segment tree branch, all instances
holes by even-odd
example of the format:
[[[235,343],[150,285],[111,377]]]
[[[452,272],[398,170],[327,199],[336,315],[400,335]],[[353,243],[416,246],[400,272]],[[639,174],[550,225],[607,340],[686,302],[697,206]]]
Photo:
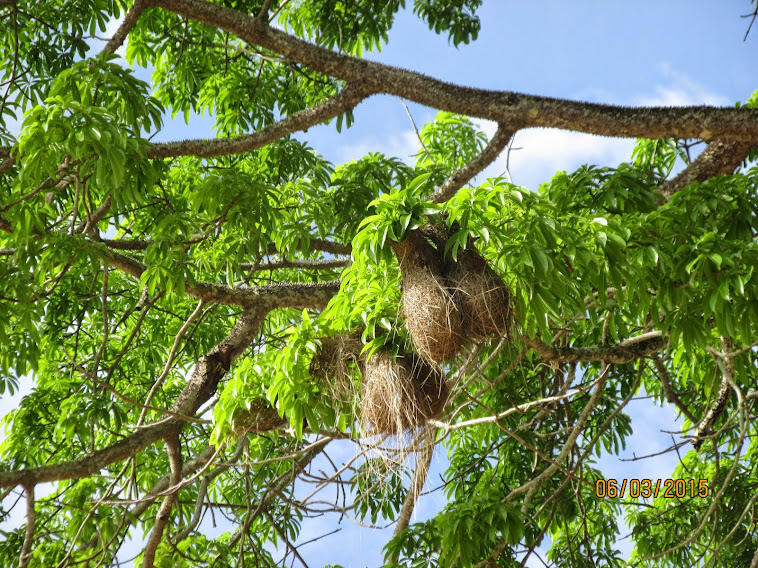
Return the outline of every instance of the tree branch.
[[[36,517],[35,504],[35,484],[27,484],[23,486],[26,494],[27,505],[26,512],[26,524],[25,535],[19,559],[19,568],[25,568],[31,558],[32,548],[34,538]]]
[[[583,430],[592,411],[597,405],[603,392],[607,377],[610,367],[610,363],[605,363],[604,367],[595,385],[595,389],[590,398],[587,404],[577,419],[560,453],[545,470],[532,480],[521,486],[513,490],[504,498],[504,502],[510,501],[515,496],[526,491],[531,491],[539,487],[543,483],[549,479],[552,474],[560,468],[560,464],[564,461],[572,450],[577,439]]]
[[[644,335],[643,339],[632,338],[615,345],[599,345],[588,347],[553,347],[539,339],[534,339],[524,336],[523,340],[525,345],[537,352],[543,359],[552,361],[573,363],[578,362],[605,362],[613,364],[624,364],[658,352],[666,347],[668,341],[658,332],[653,332]]]
[[[148,3],[144,0],[136,0],[132,7],[128,10],[123,21],[115,33],[102,50],[113,54],[124,42],[127,36],[135,25],[142,12],[148,7]]]
[[[262,305],[270,309],[286,307],[305,308],[323,308],[339,290],[340,284],[339,279],[320,283],[278,283],[260,287],[248,287],[234,288],[224,285],[200,281],[192,285],[186,285],[185,290],[188,295],[206,302],[242,306]],[[138,279],[147,268],[143,263],[107,248],[102,256],[112,267],[117,268]]]
[[[754,145],[748,142],[722,140],[718,139],[711,142],[703,152],[675,177],[662,185],[659,192],[665,199],[671,198],[674,194],[695,181],[703,182],[715,176],[732,174],[749,153]]]
[[[633,108],[580,102],[528,95],[507,91],[492,91],[454,85],[414,72],[333,52],[287,34],[237,10],[200,0],[151,0],[153,4],[172,12],[230,32],[252,45],[263,47],[318,71],[350,83],[358,80],[370,93],[385,93],[407,99],[430,107],[504,123],[515,129],[531,127],[550,127],[615,137],[678,138],[717,139],[753,142],[758,140],[758,109],[709,107],[663,107]]]
[[[176,142],[160,143],[147,150],[147,156],[151,158],[165,158],[190,155],[200,157],[210,157],[243,153],[258,149],[297,131],[302,131],[351,110],[372,93],[355,85],[348,84],[340,93],[323,102],[289,116],[254,133],[237,137],[211,140],[198,139]],[[247,17],[238,12],[234,12],[240,17]]]
[[[496,132],[493,137],[484,149],[478,156],[455,173],[443,183],[441,187],[430,196],[430,201],[437,203],[441,203],[448,200],[462,187],[494,161],[506,146],[513,136],[515,131],[503,124],[499,124]]]
[[[276,498],[286,487],[292,483],[300,472],[318,455],[323,452],[328,444],[331,440],[318,445],[312,443],[311,448],[298,460],[294,462],[289,470],[283,473],[269,485],[254,509],[247,516],[245,521],[229,540],[228,545],[233,547],[248,529],[253,520],[258,517],[274,498]]]
[[[315,250],[337,255],[350,255],[352,250],[351,245],[317,238],[312,238],[309,243],[310,250]],[[135,251],[147,249],[153,241],[149,239],[100,239],[99,242],[103,243],[109,248],[115,250],[130,250]],[[271,242],[266,253],[271,255],[280,253],[275,244]]]
[[[731,358],[723,355],[732,351],[732,345],[730,340],[722,337],[722,354],[711,348],[706,348],[713,356],[722,372],[722,380],[714,403],[697,426],[692,441],[693,447],[697,450],[699,450],[704,440],[710,433],[718,418],[722,415],[726,408],[729,401],[734,373],[734,365]]]
[[[696,424],[698,421],[681,400],[671,385],[670,377],[663,363],[656,354],[651,357],[659,375],[665,397],[668,402],[673,403],[692,424]]]
[[[159,481],[147,492],[155,497],[143,499],[131,509],[130,508],[128,517],[137,519],[150,507],[157,497],[157,495],[172,486],[172,479],[169,474]],[[216,455],[216,446],[210,445],[190,460],[186,462],[183,466],[181,474],[182,478],[192,475],[207,465],[209,461]]]
[[[23,485],[27,486],[47,482],[91,476],[110,464],[118,462],[133,456],[143,449],[163,438],[171,431],[182,427],[185,423],[179,420],[171,419],[144,428],[109,446],[78,459],[62,463],[0,473],[0,487]],[[250,345],[257,335],[266,313],[264,309],[249,309],[244,312],[226,338],[212,349],[198,361],[190,378],[172,406],[170,411],[191,417],[215,392],[219,382],[229,369],[232,363]]]
[[[242,270],[270,270],[288,268],[295,268],[309,270],[321,270],[339,268],[343,268],[352,264],[352,258],[332,258],[334,259],[316,260],[303,260],[299,259],[291,260],[286,259],[270,260],[263,261],[259,263],[243,263],[239,265]]]
[[[155,555],[163,536],[164,531],[177,498],[178,490],[166,495],[156,516],[156,520],[145,547],[142,566],[144,568],[154,568]],[[171,476],[171,485],[175,486],[180,483],[182,474],[182,462],[178,431],[174,431],[166,440],[166,449],[169,457]]]

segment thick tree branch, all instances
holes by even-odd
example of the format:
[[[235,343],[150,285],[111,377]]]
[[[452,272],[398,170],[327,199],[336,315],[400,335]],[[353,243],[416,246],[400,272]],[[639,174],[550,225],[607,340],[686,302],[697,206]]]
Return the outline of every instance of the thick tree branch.
[[[312,238],[309,243],[310,250],[315,250],[337,255],[350,255],[352,250],[351,245],[326,240],[318,238]],[[149,239],[100,239],[99,242],[103,243],[109,248],[115,250],[128,250],[137,251],[147,249],[153,241]],[[271,255],[280,253],[275,244],[271,242],[266,253]],[[10,232],[10,224],[8,224],[9,232]]]
[[[504,123],[515,129],[530,127],[550,127],[616,137],[723,139],[758,143],[758,109],[707,107],[666,107],[632,108],[581,102],[527,95],[506,91],[491,91],[460,86],[437,80],[421,74],[333,52],[289,35],[237,10],[200,0],[151,0],[152,4],[177,14],[232,33],[252,45],[263,47],[318,71],[350,83],[358,80],[368,92],[395,95],[430,107]]]
[[[27,566],[32,554],[32,547],[34,540],[36,518],[35,503],[35,484],[24,485],[27,505],[26,510],[26,522],[25,535],[19,559],[19,568],[23,568]]]
[[[572,363],[581,362],[605,362],[613,364],[624,364],[658,352],[666,347],[668,341],[658,332],[652,332],[638,338],[632,338],[615,345],[599,345],[588,347],[553,347],[539,339],[534,339],[527,337],[523,338],[525,345],[538,353],[543,359],[551,361]]]
[[[135,25],[139,17],[148,5],[147,1],[141,0],[136,0],[132,7],[128,10],[122,23],[103,49],[103,51],[113,54],[124,42],[127,36]]]
[[[165,528],[168,523],[171,512],[177,499],[178,490],[166,495],[156,516],[155,522],[145,547],[142,566],[144,568],[154,568],[155,554],[162,539]],[[171,485],[175,486],[180,483],[182,474],[182,460],[178,432],[175,432],[166,439],[166,449],[169,457],[171,476]]]
[[[323,308],[339,290],[340,284],[339,279],[321,283],[279,283],[266,286],[234,288],[224,285],[207,282],[197,282],[193,285],[186,285],[185,290],[188,295],[205,301],[229,305],[245,306],[260,305],[270,309],[286,307],[305,308]],[[127,256],[107,249],[102,256],[111,266],[117,268],[138,279],[147,268],[144,264]]]
[[[430,201],[437,203],[442,203],[448,200],[460,189],[474,177],[483,170],[495,160],[506,146],[513,136],[514,130],[501,123],[493,137],[484,149],[477,157],[455,173],[443,183],[441,187],[430,196]]]
[[[158,441],[185,424],[183,421],[173,419],[148,426],[105,448],[96,451],[82,458],[58,464],[0,473],[0,487],[27,486],[59,480],[80,478],[93,475],[105,467],[133,456],[146,447]],[[235,359],[250,345],[257,335],[266,313],[264,309],[252,310],[245,311],[227,337],[199,360],[190,378],[171,408],[172,412],[188,416],[193,415],[215,392],[219,382],[226,373]]]
[[[715,176],[732,174],[749,153],[754,145],[748,142],[719,140],[714,140],[707,147],[692,163],[675,177],[662,185],[659,192],[664,198],[668,199],[686,186],[696,181],[702,182]]]
[[[349,83],[342,91],[333,97],[313,107],[301,111],[251,134],[230,138],[210,140],[198,139],[156,144],[146,152],[149,158],[165,158],[190,155],[201,157],[211,157],[249,152],[267,145],[297,131],[302,131],[351,110],[372,93]],[[238,12],[239,17],[246,17]]]
[[[722,353],[710,348],[708,350],[713,356],[722,372],[722,380],[716,397],[712,405],[698,425],[695,430],[692,441],[693,447],[697,450],[699,450],[704,440],[711,432],[716,422],[724,412],[728,404],[731,392],[734,373],[734,366],[732,358],[724,355],[732,351],[732,344],[730,340],[722,338]]]
[[[339,268],[343,268],[352,264],[352,258],[333,258],[335,259],[316,260],[300,259],[290,260],[286,259],[270,260],[265,260],[258,263],[243,263],[239,265],[242,270],[269,270],[289,268],[294,268],[308,270],[321,270]]]

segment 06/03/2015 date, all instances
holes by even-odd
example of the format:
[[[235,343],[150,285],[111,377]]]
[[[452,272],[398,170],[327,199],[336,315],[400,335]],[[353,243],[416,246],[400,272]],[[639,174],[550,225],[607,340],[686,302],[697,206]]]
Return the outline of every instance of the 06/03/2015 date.
[[[705,498],[709,493],[708,479],[656,479],[658,480],[632,478],[619,480],[612,478],[608,479],[598,479],[595,483],[595,493],[598,498],[623,498],[627,496],[634,498],[656,498],[660,496],[664,498],[692,498],[696,497]]]

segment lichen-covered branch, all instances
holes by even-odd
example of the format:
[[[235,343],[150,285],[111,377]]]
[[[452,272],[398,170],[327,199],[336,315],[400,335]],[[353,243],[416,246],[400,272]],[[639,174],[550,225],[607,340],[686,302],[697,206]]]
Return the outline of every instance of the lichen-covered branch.
[[[245,306],[260,305],[272,309],[285,307],[306,308],[323,308],[339,290],[340,284],[339,279],[320,283],[279,283],[258,287],[243,287],[237,288],[209,282],[197,282],[193,285],[186,285],[185,290],[187,294],[203,301],[229,305]],[[117,268],[138,279],[147,268],[144,264],[123,254],[105,249],[102,256],[112,267]]]
[[[304,130],[351,110],[372,93],[363,88],[352,85],[348,85],[337,95],[313,107],[301,111],[281,120],[254,133],[236,137],[210,140],[199,139],[157,144],[147,151],[148,158],[165,158],[183,156],[211,157],[244,153],[263,147],[292,133]],[[237,12],[241,18],[245,16]]]
[[[714,140],[707,147],[691,164],[676,176],[662,185],[659,192],[664,198],[668,199],[689,184],[697,181],[702,182],[719,175],[728,175],[733,173],[755,145],[748,142],[738,141]]]
[[[352,264],[352,258],[332,258],[334,259],[316,260],[301,259],[291,260],[287,259],[265,260],[258,263],[244,263],[240,264],[240,268],[244,270],[252,270],[256,271],[263,270],[270,270],[290,268],[309,270],[322,270],[339,268],[343,268]]]
[[[434,108],[495,121],[516,129],[531,127],[551,127],[613,137],[678,138],[718,139],[758,143],[758,109],[699,106],[695,107],[663,107],[633,108],[582,102],[528,95],[507,91],[495,91],[465,87],[445,82],[414,72],[337,53],[292,36],[240,11],[201,0],[151,0],[152,4],[177,14],[232,33],[247,42],[275,52],[288,59],[349,83],[358,81],[367,92],[391,94]]]

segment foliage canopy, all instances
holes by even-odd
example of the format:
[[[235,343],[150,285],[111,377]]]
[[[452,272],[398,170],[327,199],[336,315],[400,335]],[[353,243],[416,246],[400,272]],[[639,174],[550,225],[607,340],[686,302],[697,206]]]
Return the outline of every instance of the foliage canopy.
[[[411,1],[279,0],[0,0],[0,118],[23,120],[18,136],[0,120],[0,394],[13,393],[30,376],[36,386],[4,420],[7,435],[0,445],[1,519],[9,514],[13,493],[24,490],[27,525],[2,533],[0,563],[5,566],[117,566],[126,539],[144,537],[136,564],[144,566],[266,566],[278,564],[277,550],[305,564],[298,547],[303,520],[327,513],[373,524],[398,520],[385,562],[416,566],[517,566],[546,541],[550,566],[745,566],[758,564],[756,404],[758,313],[758,167],[758,94],[737,107],[625,108],[466,88],[360,58],[385,44],[396,13],[404,6],[457,46],[477,39],[479,0]],[[384,439],[361,419],[360,398],[367,357],[409,357],[415,342],[404,322],[413,316],[393,244],[420,234],[444,265],[474,252],[510,291],[508,332],[464,344],[456,358],[442,364],[448,403],[402,436]],[[596,458],[619,453],[633,430],[624,406],[641,392],[674,405],[681,418],[680,466],[670,477],[698,483],[675,498],[598,498]],[[535,193],[501,178],[469,183],[506,148],[515,131],[536,125],[639,139],[628,161],[613,168],[588,166],[556,175]],[[377,152],[335,167],[293,134],[327,121],[348,129],[355,106],[376,93],[396,95],[440,110],[419,132],[422,148],[412,165]],[[426,522],[409,523],[434,447],[448,455],[444,511]],[[213,116],[216,139],[151,143],[167,117]],[[622,561],[617,546],[620,514],[633,530],[634,557]],[[86,41],[119,17],[123,24],[100,53],[92,53]],[[357,457],[344,468],[328,460],[329,449],[353,446]],[[223,514],[228,531],[212,538],[205,520]],[[489,141],[473,119],[494,120],[498,130]],[[152,68],[151,84],[136,78],[132,65]],[[688,150],[699,139],[707,146],[694,160]],[[400,464],[414,453],[409,484]],[[322,495],[336,487],[336,502]],[[114,54],[125,43],[125,61]]]

